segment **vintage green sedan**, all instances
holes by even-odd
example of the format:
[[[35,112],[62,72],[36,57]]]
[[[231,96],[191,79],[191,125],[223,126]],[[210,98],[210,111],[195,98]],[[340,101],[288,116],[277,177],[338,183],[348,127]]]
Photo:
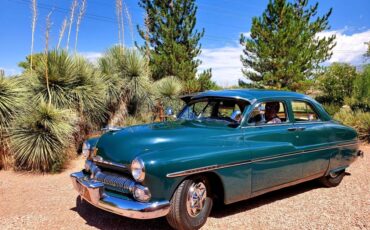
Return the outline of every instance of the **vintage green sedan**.
[[[99,208],[127,217],[139,219],[147,219],[165,216],[171,226],[177,229],[197,229],[205,224],[214,203],[218,201],[227,204],[247,199],[278,189],[310,180],[317,179],[325,186],[330,187],[336,186],[342,181],[346,169],[362,152],[358,150],[358,140],[356,131],[333,120],[319,103],[307,96],[292,92],[265,90],[225,90],[223,91],[210,91],[182,97],[186,104],[175,121],[171,121],[121,128],[112,128],[98,138],[89,139],[84,143],[83,152],[87,158],[84,170],[71,174],[74,187],[84,200]]]

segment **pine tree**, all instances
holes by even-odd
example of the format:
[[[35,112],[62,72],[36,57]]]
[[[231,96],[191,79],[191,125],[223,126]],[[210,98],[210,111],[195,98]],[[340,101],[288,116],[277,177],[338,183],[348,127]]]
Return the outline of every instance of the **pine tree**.
[[[139,4],[146,12],[145,28],[138,27],[139,34],[146,42],[145,46],[138,47],[147,55],[150,50],[148,57],[153,79],[158,80],[167,76],[175,76],[184,81],[191,81],[196,79],[196,75],[197,69],[201,62],[197,57],[201,52],[201,45],[198,43],[204,34],[204,28],[200,31],[195,29],[197,8],[195,4],[195,0],[140,0]]]
[[[251,82],[257,86],[264,86],[269,88],[288,89],[296,91],[302,88],[320,63],[330,58],[332,54],[332,50],[335,45],[335,36],[325,37],[317,37],[318,33],[330,28],[328,22],[332,9],[322,16],[316,17],[318,8],[318,3],[312,6],[308,6],[308,0],[296,0],[292,2],[285,0],[270,0],[262,16],[253,18],[250,38],[241,34],[240,42],[245,48],[241,57],[244,68],[243,73]]]

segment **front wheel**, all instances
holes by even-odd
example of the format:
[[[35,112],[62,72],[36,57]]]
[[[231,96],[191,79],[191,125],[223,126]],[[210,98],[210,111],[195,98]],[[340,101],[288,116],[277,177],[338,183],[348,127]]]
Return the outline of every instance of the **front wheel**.
[[[166,217],[168,222],[173,228],[181,230],[188,230],[199,229],[205,224],[208,217],[212,208],[213,203],[210,192],[208,181],[202,177],[194,177],[196,178],[184,180],[177,189],[174,194],[171,200],[171,206],[170,211]]]
[[[345,170],[341,170],[343,171],[334,172],[330,172],[329,175],[323,177],[318,180],[326,187],[333,187],[338,186],[341,182],[345,174]]]

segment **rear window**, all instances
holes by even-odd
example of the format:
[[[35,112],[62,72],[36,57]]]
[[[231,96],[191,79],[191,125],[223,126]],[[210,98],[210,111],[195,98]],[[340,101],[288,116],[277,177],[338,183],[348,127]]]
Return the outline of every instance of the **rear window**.
[[[320,121],[320,119],[318,115],[313,108],[313,106],[307,102],[301,101],[293,101],[292,104],[292,109],[294,116],[295,121],[298,122],[316,121]]]

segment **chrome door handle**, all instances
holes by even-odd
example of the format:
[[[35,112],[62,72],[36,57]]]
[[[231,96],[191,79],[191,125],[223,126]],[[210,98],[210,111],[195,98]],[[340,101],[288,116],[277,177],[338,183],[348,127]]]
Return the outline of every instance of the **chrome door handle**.
[[[305,127],[291,127],[293,128],[289,128],[286,130],[291,131],[301,131],[305,130]]]

